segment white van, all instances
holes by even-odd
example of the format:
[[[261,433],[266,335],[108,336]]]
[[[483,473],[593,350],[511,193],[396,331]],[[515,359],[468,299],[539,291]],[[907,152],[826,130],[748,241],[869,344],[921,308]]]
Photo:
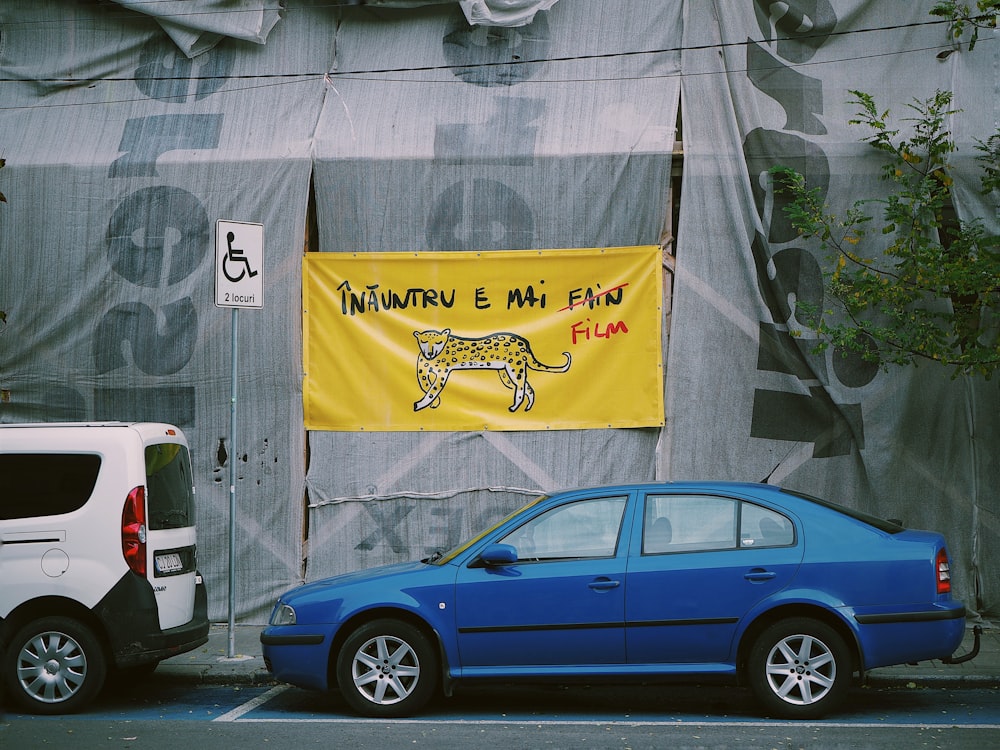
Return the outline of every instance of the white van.
[[[208,641],[207,596],[197,565],[194,489],[187,441],[179,428],[159,423],[52,423],[0,425],[0,679],[10,704],[33,713],[58,714],[78,710],[97,695],[109,674],[132,675],[149,673],[160,660],[195,648]]]

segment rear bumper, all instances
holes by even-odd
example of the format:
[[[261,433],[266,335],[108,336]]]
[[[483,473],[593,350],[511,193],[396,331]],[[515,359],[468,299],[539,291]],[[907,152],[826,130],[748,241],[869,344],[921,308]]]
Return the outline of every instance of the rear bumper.
[[[877,624],[915,622],[931,622],[964,618],[966,613],[964,605],[953,608],[883,613],[872,613],[868,614],[856,613],[855,618],[859,624]]]
[[[854,615],[863,658],[863,669],[930,660],[943,660],[948,658],[960,647],[965,633],[966,615],[965,607],[956,601],[945,606],[936,606],[908,611],[856,611]]]
[[[186,624],[165,630],[160,630],[154,593],[146,581],[128,573],[94,610],[105,625],[114,661],[117,667],[128,667],[157,661],[189,651],[207,642],[210,624],[207,615],[207,591],[203,582],[196,585],[193,618]]]

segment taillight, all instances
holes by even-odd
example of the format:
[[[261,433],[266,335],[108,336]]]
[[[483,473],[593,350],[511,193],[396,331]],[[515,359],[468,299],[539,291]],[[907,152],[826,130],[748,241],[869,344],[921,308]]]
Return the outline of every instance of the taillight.
[[[945,594],[951,592],[951,583],[950,564],[947,552],[943,547],[937,553],[935,566],[936,574],[936,585],[938,594]]]
[[[146,577],[146,527],[144,487],[138,486],[130,492],[125,502],[122,515],[121,539],[123,556],[129,568],[139,576]]]

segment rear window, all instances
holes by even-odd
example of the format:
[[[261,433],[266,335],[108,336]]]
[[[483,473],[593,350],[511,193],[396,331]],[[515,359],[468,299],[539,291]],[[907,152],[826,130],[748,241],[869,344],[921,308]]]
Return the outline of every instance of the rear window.
[[[101,468],[101,456],[94,454],[5,453],[0,455],[0,474],[4,486],[0,498],[0,520],[6,520],[66,514],[82,508],[92,495]]]
[[[792,490],[782,488],[783,492],[817,504],[845,515],[867,524],[887,533],[894,534],[904,531],[904,527],[894,522],[879,518],[863,512],[843,506],[837,503]]]
[[[193,481],[188,451],[184,446],[174,443],[148,445],[145,450],[147,489],[148,523],[150,530],[162,530],[194,526]]]

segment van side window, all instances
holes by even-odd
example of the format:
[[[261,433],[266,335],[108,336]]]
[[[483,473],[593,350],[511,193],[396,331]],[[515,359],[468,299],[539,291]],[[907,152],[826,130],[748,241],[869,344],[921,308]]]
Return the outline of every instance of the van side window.
[[[5,520],[58,515],[72,512],[83,507],[92,495],[101,466],[101,457],[94,454],[55,454],[5,453],[0,455],[0,476],[6,486],[0,496],[0,520]]]

